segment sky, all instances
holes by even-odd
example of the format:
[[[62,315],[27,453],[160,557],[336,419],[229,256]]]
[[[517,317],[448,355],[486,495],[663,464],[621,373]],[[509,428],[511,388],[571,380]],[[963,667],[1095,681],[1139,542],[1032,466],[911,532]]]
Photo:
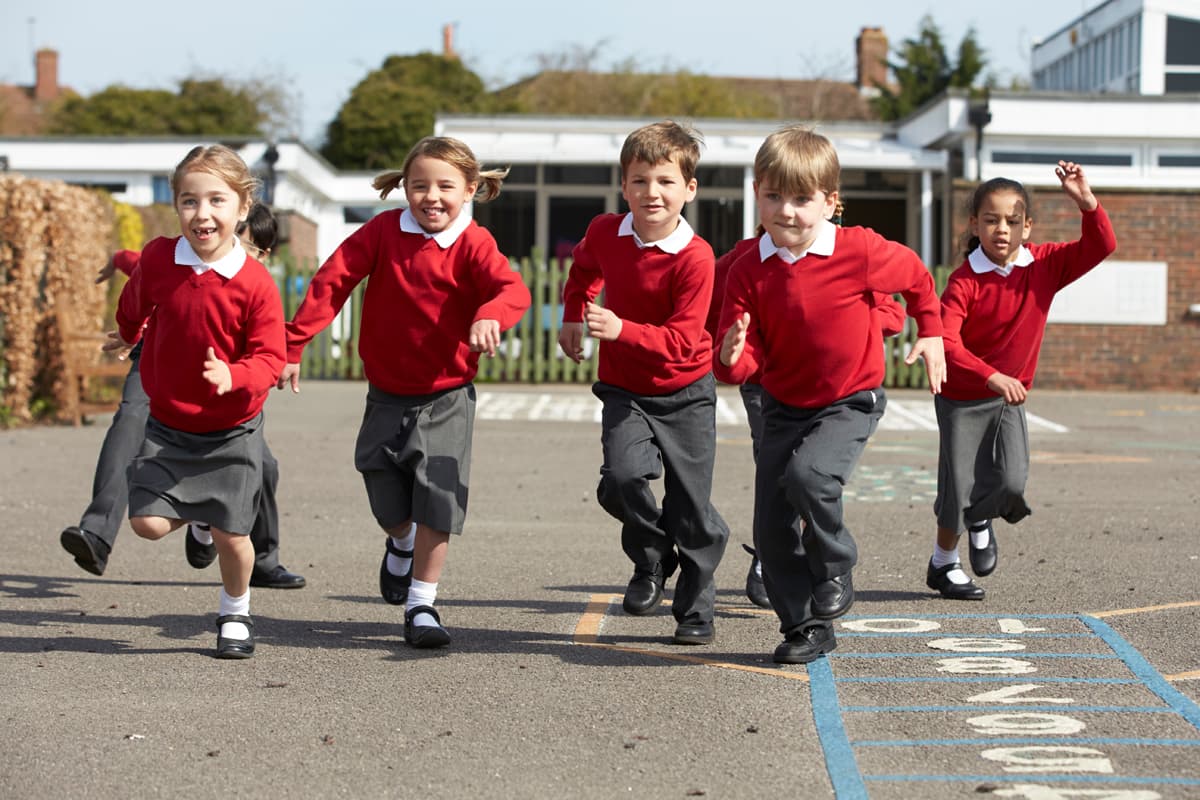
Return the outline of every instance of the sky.
[[[115,83],[135,88],[174,88],[182,78],[199,75],[269,80],[286,87],[299,104],[297,115],[303,140],[319,146],[325,129],[355,85],[388,56],[442,51],[444,25],[452,25],[455,51],[492,89],[534,74],[547,57],[593,51],[595,69],[630,62],[645,71],[685,69],[693,73],[723,76],[854,80],[856,39],[862,27],[882,27],[894,48],[917,33],[924,13],[935,18],[951,55],[968,29],[973,27],[1001,84],[1028,75],[1031,43],[1058,30],[1101,0],[1006,0],[1000,5],[960,0],[855,0],[745,4],[746,14],[730,13],[738,4],[701,0],[685,3],[614,0],[575,3],[459,0],[445,4],[352,0],[318,4],[265,0],[242,3],[183,3],[158,0],[3,0],[0,4],[0,83],[33,84],[33,51],[45,46],[59,51],[59,83],[87,96]]]

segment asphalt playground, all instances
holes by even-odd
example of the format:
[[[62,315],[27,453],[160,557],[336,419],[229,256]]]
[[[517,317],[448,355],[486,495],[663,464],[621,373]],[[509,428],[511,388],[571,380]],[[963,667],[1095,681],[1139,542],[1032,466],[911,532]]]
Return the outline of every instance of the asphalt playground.
[[[377,577],[383,543],[351,460],[365,385],[308,381],[297,397],[276,392],[268,404],[266,433],[280,465],[281,561],[309,579],[304,590],[253,590],[258,653],[247,662],[214,660],[217,572],[188,567],[179,533],[154,544],[123,531],[102,578],[81,571],[57,543],[61,528],[79,521],[108,416],[83,427],[46,427],[0,432],[0,707],[5,733],[0,756],[1,798],[247,797],[328,798],[976,798],[1135,800],[1200,797],[1200,394],[1031,392],[1031,517],[1017,526],[996,525],[1001,559],[982,602],[945,601],[923,585],[932,544],[937,434],[927,393],[891,391],[888,411],[847,490],[847,521],[858,542],[857,603],[835,626],[838,649],[807,667],[772,664],[778,621],[744,597],[753,468],[749,437],[735,389],[721,388],[714,500],[734,532],[718,576],[717,639],[704,647],[676,647],[667,604],[646,618],[623,615],[619,601],[631,568],[619,548],[617,527],[594,500],[600,453],[595,401],[585,387],[480,386],[467,531],[453,540],[437,603],[454,642],[441,651],[414,651],[402,641],[402,612],[379,599]]]

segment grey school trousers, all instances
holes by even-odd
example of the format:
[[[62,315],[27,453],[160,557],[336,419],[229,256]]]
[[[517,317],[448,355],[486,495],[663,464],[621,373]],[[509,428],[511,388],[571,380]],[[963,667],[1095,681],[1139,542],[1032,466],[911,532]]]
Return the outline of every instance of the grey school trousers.
[[[125,516],[129,495],[127,469],[141,448],[149,415],[149,400],[143,388],[139,372],[140,343],[130,355],[131,366],[123,386],[122,398],[103,441],[94,475],[92,498],[79,523],[79,527],[97,536],[112,549]],[[275,496],[279,475],[278,463],[264,443],[263,462],[263,484],[258,512],[250,537],[255,551],[255,570],[262,572],[273,570],[279,563],[279,543],[278,512]]]
[[[596,494],[601,507],[622,523],[622,549],[638,569],[648,569],[665,559],[673,547],[678,553],[680,573],[673,594],[672,613],[678,622],[712,621],[716,589],[713,575],[724,553],[729,534],[727,525],[710,501],[715,453],[715,381],[711,373],[674,393],[658,396],[637,395],[606,383],[596,383],[592,391],[602,402],[602,441],[604,461]],[[661,509],[649,483],[661,477],[664,483]]]
[[[857,547],[843,520],[843,490],[887,404],[882,388],[860,391],[822,408],[807,409],[784,405],[763,391],[763,437],[756,470],[754,540],[767,592],[785,634],[798,626],[829,625],[812,618],[811,606],[813,584],[850,572],[857,561]],[[804,522],[803,534],[797,523]]]

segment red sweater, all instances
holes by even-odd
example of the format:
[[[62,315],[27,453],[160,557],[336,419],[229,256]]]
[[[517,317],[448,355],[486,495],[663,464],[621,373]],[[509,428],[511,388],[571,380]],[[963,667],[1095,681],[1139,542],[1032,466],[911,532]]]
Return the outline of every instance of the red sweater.
[[[1035,259],[1025,267],[1015,266],[1007,278],[995,272],[975,273],[967,261],[951,274],[941,299],[948,372],[942,395],[952,400],[973,400],[997,397],[985,384],[996,371],[1020,380],[1027,389],[1032,386],[1051,302],[1057,292],[1095,267],[1116,249],[1116,239],[1106,212],[1100,207],[1081,215],[1081,238],[1075,242],[1026,245]]]
[[[714,271],[714,291],[705,326],[713,340],[715,352],[719,352],[722,336],[718,334],[718,327],[729,269],[735,261],[747,252],[757,252],[760,237],[756,236],[739,241],[732,249],[716,260]],[[874,297],[874,311],[884,338],[894,336],[903,331],[906,315],[904,307],[888,294],[876,293]],[[761,382],[762,370],[760,365],[759,369],[743,382],[757,384]]]
[[[587,304],[605,290],[605,306],[623,321],[618,340],[601,342],[598,379],[636,394],[651,396],[669,394],[691,384],[711,371],[712,340],[704,321],[712,299],[714,258],[711,246],[697,235],[676,255],[655,247],[639,248],[633,237],[617,235],[624,214],[607,214],[596,217],[573,252],[573,263],[563,290],[564,322],[582,322]]]
[[[257,415],[284,365],[283,307],[274,280],[264,266],[250,256],[232,279],[226,279],[211,269],[197,276],[191,267],[174,263],[176,238],[160,237],[148,243],[119,298],[116,318],[120,333],[125,342],[134,343],[145,333],[140,365],[141,381],[150,401],[150,413],[164,425],[191,433],[204,433],[230,428]],[[229,364],[233,389],[219,397],[214,386],[202,377],[208,347]]]
[[[314,275],[304,301],[287,327],[287,362],[298,363],[306,343],[330,323],[357,284],[370,277],[364,296],[358,348],[368,381],[379,388],[396,395],[423,395],[468,384],[477,373],[479,354],[469,351],[468,332],[476,320],[495,319],[504,331],[517,323],[531,304],[530,293],[506,257],[500,253],[491,234],[473,221],[446,250],[422,234],[404,233],[399,226],[402,210],[396,209],[375,216],[345,240]]]
[[[885,373],[880,322],[873,311],[875,293],[904,295],[909,315],[917,321],[920,337],[940,336],[942,332],[938,300],[932,276],[913,251],[862,227],[837,227],[834,252],[828,256],[810,253],[792,266],[775,255],[762,262],[756,249],[750,250],[731,266],[718,330],[725,331],[744,313],[750,313],[750,327],[744,352],[736,364],[728,368],[713,358],[717,378],[730,383],[741,383],[761,369],[763,388],[779,401],[800,408],[821,408],[856,392],[881,386]]]

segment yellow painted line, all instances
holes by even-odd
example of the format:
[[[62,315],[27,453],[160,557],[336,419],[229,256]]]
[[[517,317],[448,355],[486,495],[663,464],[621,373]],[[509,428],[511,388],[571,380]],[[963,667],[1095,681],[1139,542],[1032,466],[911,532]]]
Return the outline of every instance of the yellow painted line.
[[[1042,451],[1033,451],[1031,455],[1031,461],[1040,464],[1057,464],[1061,465],[1082,464],[1129,464],[1150,463],[1152,459],[1145,457],[1081,453],[1061,453]]]
[[[1151,613],[1160,611],[1184,608],[1200,607],[1200,601],[1183,602],[1136,608],[1122,609],[1099,612],[1089,612],[1088,616],[1099,618],[1103,618],[1136,614],[1143,613]]]
[[[804,682],[808,681],[807,671],[794,672],[777,669],[751,666],[719,661],[701,656],[693,656],[599,642],[599,629],[610,605],[622,598],[619,594],[596,594],[591,596],[582,616],[576,626],[572,643],[583,646],[596,647],[613,651],[647,656],[682,662],[784,678]]]
[[[1147,413],[1141,409],[1119,409],[1108,412],[1109,417],[1110,416],[1143,417]]]
[[[1200,680],[1200,670],[1194,671],[1164,676],[1165,679],[1169,681],[1177,681]]]

